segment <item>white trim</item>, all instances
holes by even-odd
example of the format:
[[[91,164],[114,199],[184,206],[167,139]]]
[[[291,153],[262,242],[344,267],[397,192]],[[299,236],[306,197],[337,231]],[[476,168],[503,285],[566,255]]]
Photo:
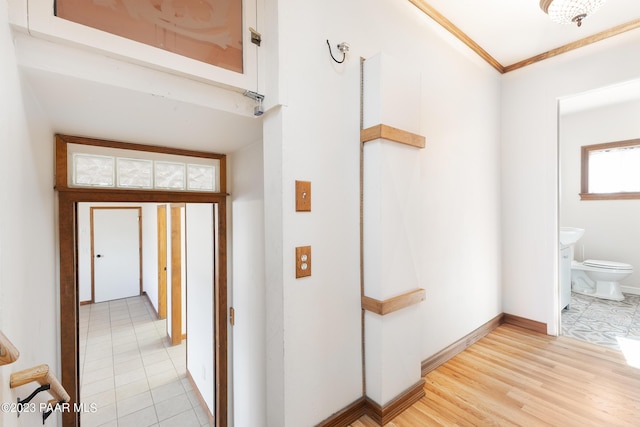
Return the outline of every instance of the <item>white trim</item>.
[[[640,288],[632,286],[622,286],[620,287],[622,292],[627,294],[640,295]]]

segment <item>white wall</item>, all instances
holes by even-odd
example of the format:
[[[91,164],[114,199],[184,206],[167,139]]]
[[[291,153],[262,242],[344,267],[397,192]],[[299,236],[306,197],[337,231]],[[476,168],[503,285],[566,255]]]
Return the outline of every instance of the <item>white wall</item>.
[[[182,249],[181,256],[181,300],[182,308],[181,313],[182,317],[181,321],[182,331],[183,335],[187,333],[187,317],[186,319],[187,311],[186,299],[187,289],[187,262],[186,239],[186,209],[182,207],[180,211],[181,219],[181,245]]]
[[[7,2],[0,2],[0,98],[0,207],[0,307],[0,329],[20,351],[20,358],[12,364],[0,367],[0,402],[15,402],[18,396],[23,398],[33,391],[30,385],[11,390],[9,386],[10,373],[45,363],[59,376],[60,371],[58,353],[59,331],[57,270],[56,265],[56,238],[55,201],[53,189],[53,142],[51,126],[43,115],[28,87],[24,86],[18,75],[11,36],[7,22]],[[24,414],[18,419],[15,414],[2,411],[0,415],[0,426],[26,426],[41,425],[41,413]],[[59,425],[59,417],[53,416],[46,423],[50,426]],[[34,401],[39,403],[46,400],[46,395],[39,395]]]
[[[91,301],[92,297],[91,290],[91,239],[90,216],[91,203],[77,203],[77,226],[78,230],[77,234],[78,260],[78,302],[84,302]]]
[[[423,49],[429,52],[420,58],[423,69],[422,118],[423,131],[427,138],[426,147],[421,153],[423,220],[422,228],[423,252],[420,260],[426,296],[424,311],[423,359],[426,359],[493,318],[502,312],[501,290],[500,187],[500,74],[467,50],[436,39]]]
[[[166,218],[167,229],[166,236],[167,240],[166,244],[167,254],[167,284],[166,307],[166,329],[168,337],[171,338],[172,324],[172,313],[171,309],[172,303],[171,289],[172,279],[172,262],[171,227],[171,216],[172,214],[170,204],[167,204],[166,210],[167,220]]]
[[[233,260],[232,271],[233,294],[232,305],[235,310],[235,325],[232,330],[233,366],[233,393],[235,426],[266,426],[266,402],[265,323],[265,267],[263,163],[263,151],[261,142],[257,142],[248,147],[233,153],[228,159],[228,165],[231,177],[230,187],[231,197],[231,234],[229,251]]]
[[[267,335],[267,410],[269,425],[306,426],[315,424],[359,398],[362,394],[359,251],[359,58],[382,52],[412,64],[424,77],[421,94],[421,132],[427,136],[427,148],[420,154],[422,163],[421,192],[424,216],[422,228],[425,249],[420,258],[422,284],[428,292],[424,306],[422,351],[425,359],[502,312],[500,279],[499,74],[430,21],[409,2],[329,1],[314,3],[279,0],[280,93],[284,106],[265,114],[265,199]],[[294,213],[294,180],[312,181],[312,213]],[[312,245],[313,276],[295,280],[294,247]],[[341,66],[330,60],[326,38],[334,45],[345,40],[352,46],[348,58]]]
[[[158,308],[158,265],[157,214],[157,204],[153,203],[143,203],[142,208],[142,273],[143,287],[157,314]]]
[[[628,263],[636,267],[634,273],[621,282],[623,292],[640,293],[640,227],[637,222],[640,217],[640,200],[602,200],[580,201],[581,153],[581,146],[640,138],[640,101],[633,101],[604,106],[564,115],[560,117],[560,206],[560,226],[570,226],[584,228],[586,233],[575,245],[575,259],[582,261],[586,259],[601,259]],[[562,101],[560,107],[562,112]]]
[[[214,298],[213,294],[214,276],[214,256],[213,225],[214,221],[212,204],[187,204],[185,211],[185,249],[187,262],[184,267],[187,280],[184,286],[187,290],[185,307],[187,326],[187,368],[202,397],[207,405],[210,413],[214,413],[214,336]]]
[[[502,218],[503,312],[546,323],[549,334],[558,334],[558,239],[558,135],[557,102],[562,97],[637,78],[640,74],[640,57],[637,53],[640,33],[630,32],[504,75],[502,81]]]

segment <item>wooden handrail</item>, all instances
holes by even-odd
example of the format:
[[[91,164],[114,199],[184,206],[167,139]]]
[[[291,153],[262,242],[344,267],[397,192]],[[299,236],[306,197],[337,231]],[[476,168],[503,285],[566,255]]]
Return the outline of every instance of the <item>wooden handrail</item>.
[[[10,377],[10,388],[18,387],[35,381],[42,385],[50,385],[49,393],[55,398],[57,402],[70,402],[70,397],[66,391],[57,379],[52,373],[47,364],[43,364],[27,369],[12,373]]]
[[[19,352],[17,349],[5,335],[0,331],[0,366],[12,363],[17,360],[19,356]]]

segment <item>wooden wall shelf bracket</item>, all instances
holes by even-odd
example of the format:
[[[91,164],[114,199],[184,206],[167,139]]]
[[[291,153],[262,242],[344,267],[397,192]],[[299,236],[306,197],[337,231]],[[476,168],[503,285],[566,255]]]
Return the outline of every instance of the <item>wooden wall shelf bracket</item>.
[[[419,303],[425,300],[425,289],[418,289],[406,293],[383,301],[365,296],[362,297],[362,308],[367,311],[381,315],[385,315]]]
[[[423,136],[386,125],[380,124],[361,130],[361,142],[364,143],[379,139],[383,139],[398,143],[412,146],[418,148],[425,148],[426,142],[426,138]]]

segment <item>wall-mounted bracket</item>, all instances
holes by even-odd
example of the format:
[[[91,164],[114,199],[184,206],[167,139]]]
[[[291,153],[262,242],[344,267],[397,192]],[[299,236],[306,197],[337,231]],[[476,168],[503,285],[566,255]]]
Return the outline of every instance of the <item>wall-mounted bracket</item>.
[[[27,398],[23,400],[18,397],[17,400],[17,416],[19,417],[21,413],[23,408],[27,406],[24,406],[29,403],[36,395],[43,391],[46,391],[50,389],[50,384],[44,384],[34,390]]]
[[[243,95],[252,99],[256,101],[263,101],[265,96],[259,93],[252,91],[247,90],[247,91],[244,92]]]
[[[63,401],[50,400],[48,403],[49,408],[52,408],[46,410],[42,413],[43,425],[44,425],[46,420],[54,411],[58,406],[63,404],[67,402]]]
[[[15,388],[35,381],[41,385],[24,400],[17,398],[18,408],[18,416],[20,416],[21,409],[39,393],[42,391],[48,391],[55,398],[55,402],[64,403],[70,401],[70,396],[51,372],[47,364],[43,364],[27,369],[12,373],[10,377],[10,388]],[[43,423],[46,418],[43,414]]]
[[[252,43],[258,45],[256,46],[260,46],[261,42],[261,34],[251,27],[249,27],[249,28],[251,35],[251,41]]]
[[[262,102],[265,96],[256,92],[251,91],[247,90],[248,91],[245,91],[243,95],[252,99],[256,101],[256,104],[254,108],[254,114],[255,116],[259,116],[263,114],[264,112],[262,105]]]

